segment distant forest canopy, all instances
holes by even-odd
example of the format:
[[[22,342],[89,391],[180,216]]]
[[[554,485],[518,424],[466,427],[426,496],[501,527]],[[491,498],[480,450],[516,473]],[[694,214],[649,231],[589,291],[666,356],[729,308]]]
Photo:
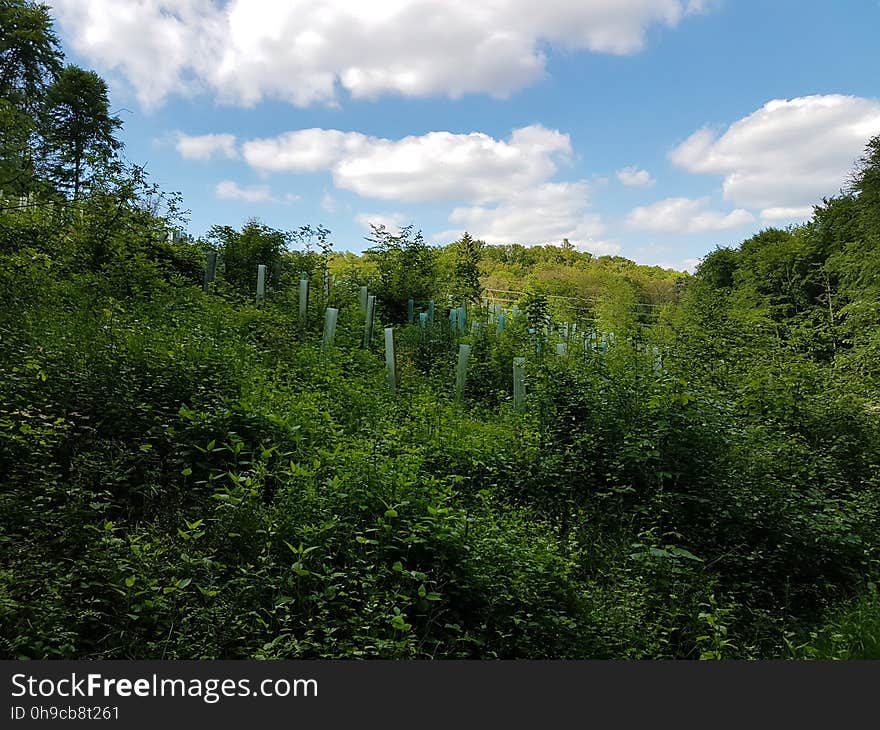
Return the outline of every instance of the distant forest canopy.
[[[464,271],[462,261],[468,257],[476,263],[479,281],[483,289],[496,292],[512,292],[539,291],[547,295],[595,300],[617,287],[626,287],[637,301],[650,304],[662,304],[673,300],[677,292],[676,283],[687,277],[686,273],[655,266],[640,265],[621,256],[594,256],[590,253],[576,250],[567,240],[558,245],[551,244],[530,246],[514,243],[506,245],[488,245],[465,233],[462,239],[437,250],[437,277],[453,289]],[[331,269],[341,273],[367,275],[376,271],[375,259],[369,252],[361,256],[349,253],[336,255],[331,263]]]
[[[843,193],[817,203],[811,221],[791,229],[764,229],[738,246],[710,251],[693,275],[578,252],[571,246],[487,246],[468,235],[445,247],[430,247],[416,228],[373,229],[363,256],[335,252],[331,232],[318,224],[280,231],[254,220],[189,239],[180,196],[159,190],[140,167],[125,162],[102,78],[64,63],[46,6],[26,0],[0,0],[0,507],[0,657],[125,659],[298,658],[689,658],[880,658],[880,137],[872,138]],[[334,342],[324,339],[327,308],[339,311]],[[362,286],[375,298],[375,322],[359,306]],[[448,314],[464,305],[471,327],[453,328]],[[483,307],[484,298],[504,302],[504,325]],[[266,278],[266,296],[257,298],[257,267]]]

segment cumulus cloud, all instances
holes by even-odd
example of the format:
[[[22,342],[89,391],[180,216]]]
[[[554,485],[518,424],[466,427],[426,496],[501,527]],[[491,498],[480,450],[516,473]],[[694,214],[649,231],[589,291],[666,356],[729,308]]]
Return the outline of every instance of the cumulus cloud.
[[[226,200],[237,200],[250,203],[273,202],[275,199],[267,186],[240,187],[235,181],[222,181],[215,186],[215,194],[218,198]]]
[[[183,159],[206,160],[216,157],[231,159],[238,158],[238,153],[236,147],[236,137],[231,134],[210,134],[190,136],[178,131],[175,136],[175,147]]]
[[[360,133],[315,128],[291,131],[272,138],[250,140],[241,145],[242,157],[254,170],[264,174],[329,172],[337,190],[348,190],[364,198],[401,203],[454,203],[449,222],[456,227],[440,234],[435,238],[457,238],[465,229],[490,243],[518,242],[527,244],[558,243],[565,238],[598,254],[619,253],[618,243],[601,239],[605,229],[599,215],[589,211],[590,183],[585,180],[558,182],[552,180],[561,167],[569,164],[574,156],[569,135],[537,125],[515,129],[505,141],[482,133],[457,134],[441,130],[395,140],[368,136]],[[389,229],[398,229],[404,219],[401,213],[361,213],[355,220],[367,229],[370,222],[385,223]],[[243,190],[224,182],[225,197],[250,200],[271,199],[266,188]],[[339,208],[333,197],[325,191],[320,205],[330,213]]]
[[[371,143],[371,139],[375,142],[385,141],[371,138],[359,133],[317,128],[312,128],[288,132],[276,137],[248,141],[243,146],[243,155],[248,164],[257,169],[267,172],[312,172],[331,168],[349,155],[353,155]]]
[[[339,86],[356,98],[375,98],[383,94],[460,96],[467,93],[484,93],[504,97],[546,75],[545,47],[623,55],[636,53],[643,48],[647,31],[655,26],[676,27],[686,15],[707,10],[707,0],[553,0],[538,5],[530,0],[495,0],[486,4],[465,0],[392,0],[380,3],[357,0],[79,0],[50,0],[66,44],[103,71],[115,71],[131,84],[144,106],[160,105],[169,95],[208,91],[225,103],[249,106],[269,97],[302,106],[336,101]]]
[[[786,207],[768,208],[761,211],[760,216],[762,221],[770,223],[791,222],[802,222],[807,220],[812,216],[813,210],[813,206],[804,206],[802,207]]]
[[[652,187],[656,182],[648,171],[632,166],[622,169],[616,173],[618,180],[624,185],[632,187]]]
[[[693,274],[702,262],[702,258],[689,258],[679,261],[663,261],[655,265],[661,268],[677,271],[681,271]]]
[[[580,247],[598,254],[616,254],[620,249],[616,243],[600,240],[605,229],[599,216],[588,212],[589,190],[587,181],[546,183],[534,188],[518,192],[496,205],[489,206],[483,205],[456,207],[448,218],[456,227],[438,234],[435,238],[439,240],[454,240],[466,230],[474,236],[491,244],[519,243],[528,244],[557,244],[566,238]]]
[[[807,209],[822,198],[839,192],[870,137],[880,132],[880,100],[840,95],[816,95],[786,100],[773,100],[720,133],[706,128],[697,131],[669,154],[673,163],[691,172],[723,176],[724,198],[740,206],[759,209],[763,220],[789,220],[801,218]]]
[[[513,193],[545,180],[557,171],[558,161],[570,159],[572,151],[569,135],[537,125],[514,130],[508,141],[497,140],[483,133],[459,134],[436,132],[394,140],[366,136],[360,133],[321,129],[296,130],[274,138],[249,141],[243,145],[244,159],[255,169],[266,172],[310,172],[325,169],[331,171],[336,187],[352,191],[365,197],[408,202],[423,202],[445,200],[465,200],[481,203],[507,198]]]
[[[709,198],[694,199],[682,197],[666,198],[651,205],[634,208],[626,219],[626,226],[630,229],[662,233],[693,234],[724,230],[735,228],[753,223],[755,219],[751,213],[743,209],[737,209],[727,213],[708,209]]]

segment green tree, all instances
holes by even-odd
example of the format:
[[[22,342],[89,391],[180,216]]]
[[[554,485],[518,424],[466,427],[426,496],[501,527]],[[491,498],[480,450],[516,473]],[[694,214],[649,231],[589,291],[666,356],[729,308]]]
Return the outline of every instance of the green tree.
[[[70,195],[73,200],[79,200],[83,187],[98,176],[112,168],[122,144],[114,135],[123,124],[119,118],[110,114],[107,85],[96,73],[71,65],[64,68],[47,92],[43,124],[43,150],[47,176],[60,192]]]
[[[21,195],[32,187],[34,175],[34,167],[31,151],[31,142],[35,128],[33,119],[6,99],[0,99],[0,189],[13,195]]]
[[[0,0],[0,188],[17,195],[32,190],[34,181],[33,139],[38,127],[38,115],[43,103],[47,86],[56,78],[61,69],[62,56],[57,39],[52,29],[52,20],[47,6],[24,0]]]
[[[473,239],[468,232],[465,232],[460,240],[454,244],[454,255],[452,293],[457,301],[463,300],[479,302],[482,292],[479,268],[482,256],[483,241]]]
[[[48,84],[56,78],[61,71],[62,57],[57,38],[52,30],[52,20],[47,6],[26,0],[0,0],[0,96],[32,114],[36,113]]]
[[[731,289],[734,285],[734,278],[738,263],[738,251],[728,248],[719,247],[704,258],[697,269],[696,276],[717,289]]]
[[[860,222],[865,235],[876,242],[880,242],[880,134],[869,140],[863,157],[853,179],[852,190],[857,196],[857,204]]]
[[[251,295],[256,291],[256,282],[257,266],[261,264],[267,265],[268,284],[275,283],[276,272],[281,261],[282,254],[287,245],[288,237],[284,232],[265,225],[254,217],[244,225],[240,232],[229,226],[214,226],[208,232],[207,239],[218,249],[223,266],[222,273],[223,278],[239,291]]]
[[[519,303],[525,314],[529,326],[535,329],[539,333],[543,333],[544,327],[550,322],[548,298],[544,293],[534,289],[529,289],[525,294]]]
[[[424,301],[434,296],[436,287],[436,251],[426,244],[420,231],[415,232],[412,225],[405,226],[395,233],[380,225],[371,225],[372,235],[366,239],[374,244],[367,253],[377,266],[378,280],[374,286],[376,295],[388,320],[394,322],[406,321],[409,298]]]

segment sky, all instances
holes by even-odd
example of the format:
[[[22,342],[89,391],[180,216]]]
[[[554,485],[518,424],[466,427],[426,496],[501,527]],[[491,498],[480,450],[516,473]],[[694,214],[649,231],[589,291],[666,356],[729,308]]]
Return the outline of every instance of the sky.
[[[124,120],[125,154],[166,190],[182,192],[192,235],[201,236],[213,225],[241,226],[253,216],[278,230],[320,224],[330,229],[336,250],[363,251],[372,223],[394,228],[412,223],[431,244],[447,244],[467,231],[491,244],[569,242],[596,255],[621,255],[641,263],[690,270],[715,246],[734,245],[767,226],[782,227],[809,219],[814,203],[840,193],[870,137],[880,133],[880,43],[880,1],[863,0],[369,0],[49,0],[68,62],[98,71],[110,84],[112,110]]]

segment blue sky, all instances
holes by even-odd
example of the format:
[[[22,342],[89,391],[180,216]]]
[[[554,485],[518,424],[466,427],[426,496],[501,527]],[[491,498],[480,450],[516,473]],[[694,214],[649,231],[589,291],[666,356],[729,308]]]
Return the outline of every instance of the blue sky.
[[[492,243],[543,243],[568,238],[584,251],[618,253],[643,263],[685,268],[717,245],[735,244],[762,227],[803,221],[820,197],[836,194],[870,136],[880,133],[880,89],[877,81],[880,2],[864,0],[845,2],[725,0],[495,0],[481,4],[456,0],[177,0],[52,0],[67,59],[100,72],[111,84],[111,104],[123,119],[126,154],[167,190],[180,190],[191,213],[190,232],[201,236],[213,223],[239,226],[253,215],[282,230],[319,222],[332,230],[337,250],[361,251],[369,221],[416,225],[430,242],[448,243],[465,230]]]

